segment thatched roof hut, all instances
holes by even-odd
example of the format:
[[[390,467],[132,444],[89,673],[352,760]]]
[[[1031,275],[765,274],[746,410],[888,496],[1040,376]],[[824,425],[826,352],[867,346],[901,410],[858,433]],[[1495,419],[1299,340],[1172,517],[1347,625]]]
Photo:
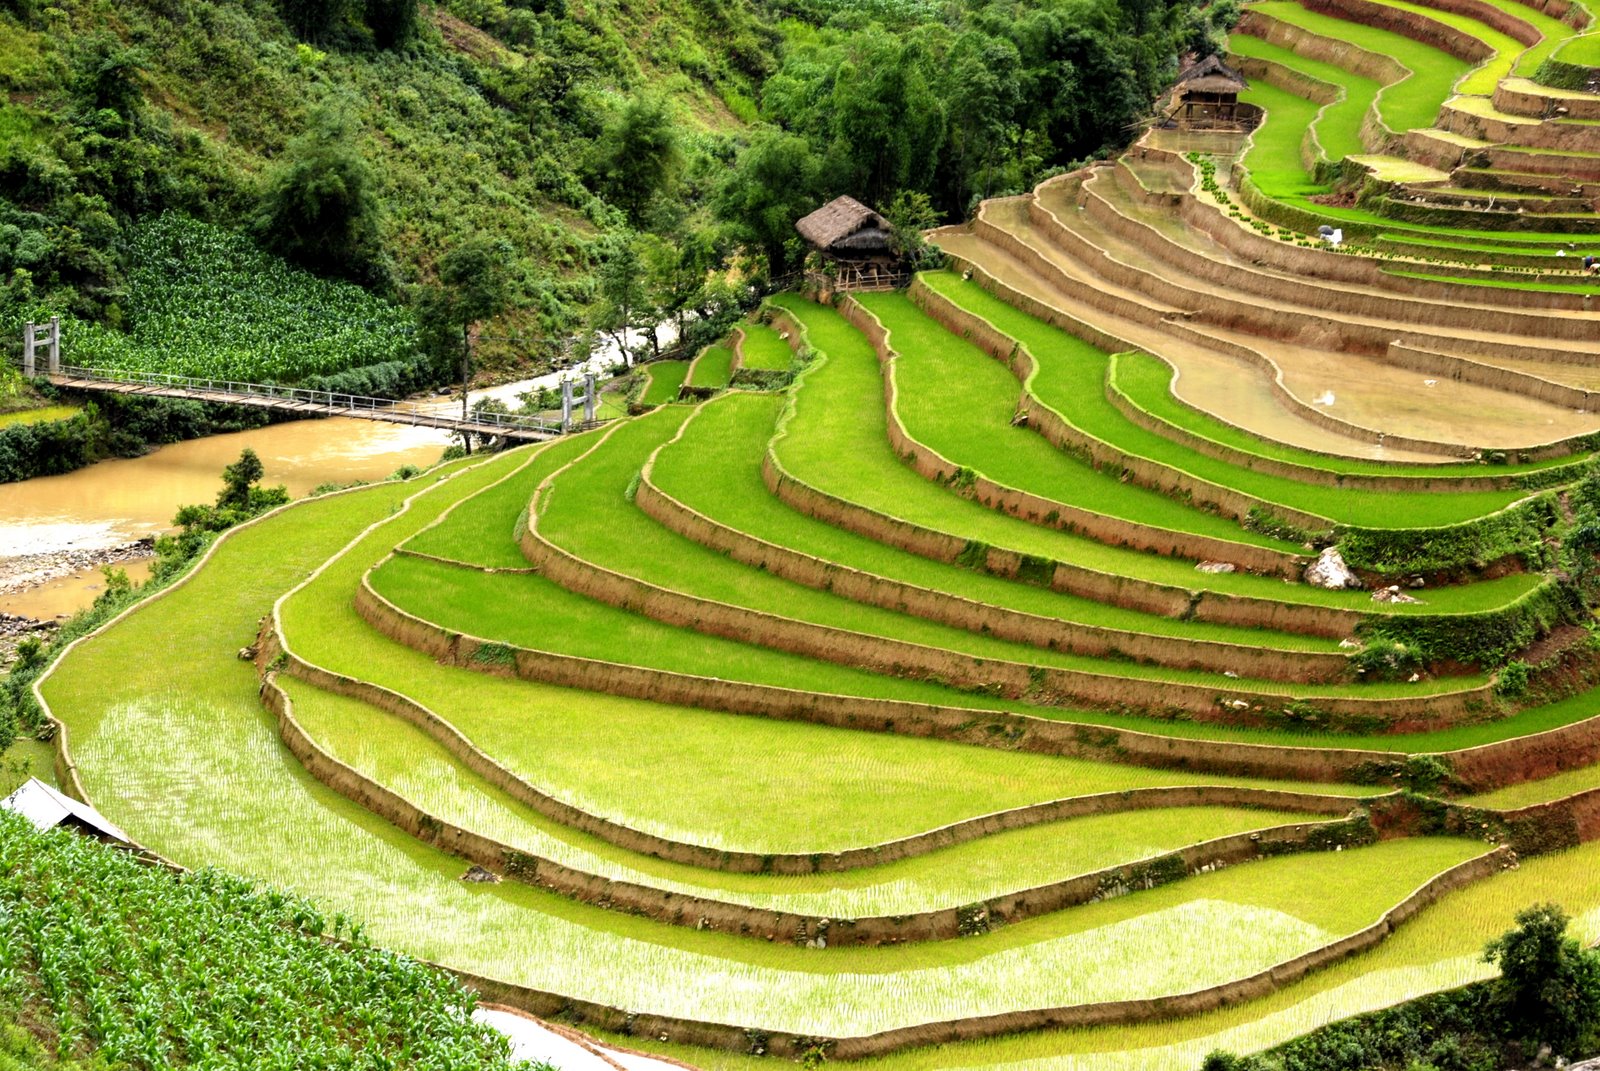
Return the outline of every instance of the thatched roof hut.
[[[1249,88],[1249,83],[1242,75],[1228,67],[1217,54],[1211,54],[1180,73],[1176,85],[1183,93],[1236,94]]]
[[[1195,63],[1180,73],[1173,90],[1174,112],[1185,125],[1207,125],[1233,123],[1239,116],[1237,94],[1249,88],[1248,80],[1227,66],[1218,55],[1212,54]]]
[[[841,196],[802,218],[794,225],[801,236],[817,250],[831,257],[848,260],[894,257],[891,225],[883,216],[851,197]]]

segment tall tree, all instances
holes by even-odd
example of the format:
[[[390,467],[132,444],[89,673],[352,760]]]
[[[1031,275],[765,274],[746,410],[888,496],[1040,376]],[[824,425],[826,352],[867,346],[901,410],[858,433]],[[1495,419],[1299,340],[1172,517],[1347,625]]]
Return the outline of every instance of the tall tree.
[[[289,143],[284,158],[270,176],[255,217],[255,229],[263,244],[313,271],[373,281],[379,280],[379,204],[374,173],[359,149],[357,125],[348,107],[336,98],[321,105],[312,112],[308,129]]]
[[[278,0],[279,11],[294,34],[302,40],[317,43],[325,41],[337,27],[341,25],[349,12],[349,0]]]
[[[451,339],[458,341],[462,384],[462,420],[469,416],[468,399],[473,368],[472,351],[475,326],[505,311],[512,297],[511,262],[515,252],[507,241],[476,236],[453,248],[442,257],[437,268],[438,283],[423,290],[418,302],[418,317],[425,338],[436,352],[443,351]]]
[[[820,162],[806,138],[771,127],[763,127],[754,136],[750,145],[739,157],[717,193],[712,206],[717,217],[727,225],[731,236],[738,242],[758,249],[767,261],[769,276],[776,280],[790,272],[790,247],[797,242],[794,222],[817,207],[820,196]]]
[[[392,49],[408,43],[415,33],[418,15],[417,0],[365,0],[365,21],[373,36],[374,42],[380,49]]]
[[[647,287],[646,267],[641,248],[643,244],[636,235],[623,235],[614,239],[601,264],[596,276],[600,299],[593,312],[592,325],[598,332],[611,339],[627,365],[631,367],[633,361],[629,343],[631,330],[655,324],[656,318]]]
[[[623,210],[636,228],[645,225],[650,209],[659,197],[669,196],[678,179],[683,160],[679,137],[670,107],[663,98],[637,96],[630,99],[606,126],[594,147],[591,169],[598,189],[606,199]]]

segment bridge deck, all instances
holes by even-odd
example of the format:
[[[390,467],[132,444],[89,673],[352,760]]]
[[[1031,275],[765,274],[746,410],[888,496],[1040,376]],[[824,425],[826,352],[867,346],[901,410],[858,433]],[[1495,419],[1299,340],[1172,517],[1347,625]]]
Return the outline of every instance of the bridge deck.
[[[525,441],[543,441],[559,437],[561,430],[555,426],[531,427],[508,423],[468,419],[446,414],[441,409],[425,408],[409,403],[397,402],[374,406],[339,405],[246,392],[199,388],[190,386],[129,382],[64,374],[50,374],[46,378],[54,385],[65,389],[180,398],[198,401],[249,406],[310,415],[341,416],[436,428],[456,432],[464,431],[487,437],[499,437]]]

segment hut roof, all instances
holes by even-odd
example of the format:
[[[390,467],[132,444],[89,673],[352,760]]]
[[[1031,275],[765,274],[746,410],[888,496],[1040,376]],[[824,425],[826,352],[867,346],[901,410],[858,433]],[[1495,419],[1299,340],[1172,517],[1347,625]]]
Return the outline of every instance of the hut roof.
[[[794,226],[805,240],[817,248],[861,252],[875,251],[888,248],[891,226],[885,218],[852,197],[841,196],[802,218]]]
[[[123,844],[131,843],[127,835],[93,808],[69,797],[35,778],[31,778],[12,794],[0,801],[0,808],[8,809],[19,814],[41,831],[65,825]]]
[[[1176,85],[1184,90],[1211,93],[1237,93],[1249,88],[1249,83],[1244,77],[1224,64],[1218,54],[1211,54],[1180,73]]]

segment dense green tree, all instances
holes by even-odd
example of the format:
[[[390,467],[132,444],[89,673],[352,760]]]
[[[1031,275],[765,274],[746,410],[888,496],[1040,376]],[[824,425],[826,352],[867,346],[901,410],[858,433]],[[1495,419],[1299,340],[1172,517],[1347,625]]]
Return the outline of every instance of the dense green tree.
[[[260,458],[252,448],[244,447],[237,461],[225,467],[222,474],[223,488],[219,493],[216,504],[219,509],[239,508],[248,504],[251,489],[264,476],[265,470]]]
[[[132,122],[143,99],[140,78],[148,63],[148,57],[142,49],[129,46],[113,34],[101,32],[82,40],[73,52],[71,89],[82,113],[110,110],[125,122]]]
[[[1559,1052],[1570,1053],[1585,1034],[1600,1034],[1600,953],[1584,949],[1577,940],[1566,934],[1569,918],[1556,904],[1540,904],[1521,911],[1516,917],[1517,926],[1486,946],[1484,959],[1499,966],[1502,979],[1499,998],[1516,1035],[1552,1045]]]
[[[597,271],[598,296],[591,319],[593,329],[612,341],[628,365],[633,364],[629,332],[654,325],[658,317],[650,299],[647,280],[647,269],[642,251],[644,243],[636,236],[614,238]]]
[[[455,344],[459,345],[463,420],[468,416],[468,395],[472,376],[474,327],[502,313],[514,298],[511,270],[514,251],[508,242],[479,236],[457,245],[440,259],[437,269],[437,284],[424,289],[418,301],[418,315],[424,338],[436,355],[444,356]]]
[[[704,309],[712,270],[720,260],[712,234],[705,230],[692,230],[667,237],[648,235],[642,237],[641,258],[644,270],[648,306],[653,314],[651,321],[644,329],[654,358],[660,356],[659,326],[664,321],[673,320],[678,338],[684,337],[689,313]]]
[[[418,0],[365,0],[365,21],[373,35],[374,43],[381,49],[395,48],[410,42],[416,31],[418,16]]]
[[[806,138],[769,127],[759,128],[719,188],[713,202],[714,213],[726,224],[733,239],[759,251],[767,263],[769,277],[776,279],[785,276],[791,269],[790,250],[798,245],[794,222],[817,207],[821,197],[820,162]]]
[[[336,98],[314,109],[307,130],[290,142],[283,159],[269,177],[255,217],[255,229],[263,245],[314,271],[372,281],[380,281],[379,202],[375,177],[358,144],[359,129],[349,108]]]
[[[285,21],[293,33],[302,40],[315,43],[324,42],[343,24],[350,11],[349,0],[278,0],[278,7]]]
[[[591,171],[599,191],[610,202],[623,210],[632,225],[639,227],[647,224],[650,211],[659,198],[670,196],[683,166],[683,154],[671,108],[666,99],[650,96],[635,96],[628,100],[606,125],[594,148]]]

